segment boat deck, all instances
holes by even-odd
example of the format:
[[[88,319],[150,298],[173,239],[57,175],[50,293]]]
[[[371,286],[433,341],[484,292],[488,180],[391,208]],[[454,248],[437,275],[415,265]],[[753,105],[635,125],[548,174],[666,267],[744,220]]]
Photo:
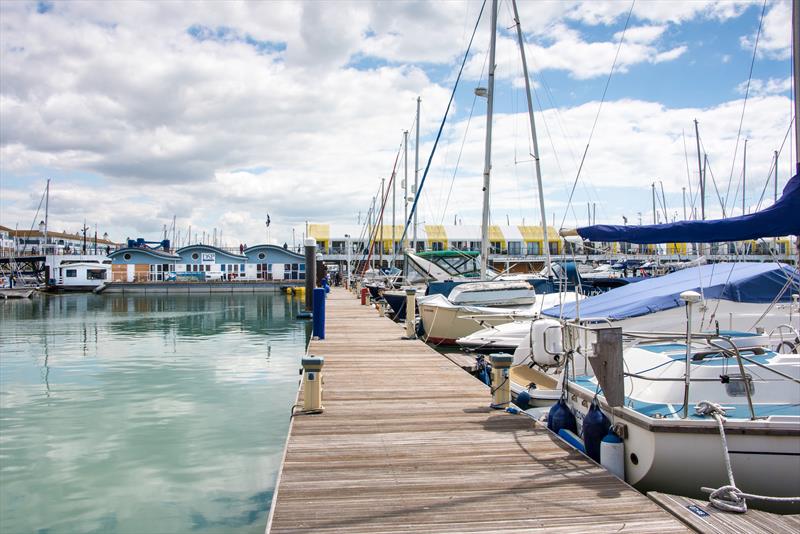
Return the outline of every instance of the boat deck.
[[[323,370],[323,415],[298,415],[292,421],[266,532],[562,532],[685,532],[689,529],[646,497],[566,445],[527,417],[489,409],[489,388],[420,341],[403,340],[404,328],[365,306],[344,289],[333,288],[326,303],[326,340],[311,342],[308,353],[326,358]]]

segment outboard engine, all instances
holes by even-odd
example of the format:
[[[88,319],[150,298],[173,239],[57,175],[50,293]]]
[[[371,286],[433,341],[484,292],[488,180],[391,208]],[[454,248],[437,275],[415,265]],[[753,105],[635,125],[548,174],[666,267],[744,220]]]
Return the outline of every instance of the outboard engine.
[[[563,339],[561,325],[556,319],[539,319],[533,321],[529,332],[514,352],[514,365],[528,364],[532,362],[544,368],[554,367],[563,363],[564,358]]]

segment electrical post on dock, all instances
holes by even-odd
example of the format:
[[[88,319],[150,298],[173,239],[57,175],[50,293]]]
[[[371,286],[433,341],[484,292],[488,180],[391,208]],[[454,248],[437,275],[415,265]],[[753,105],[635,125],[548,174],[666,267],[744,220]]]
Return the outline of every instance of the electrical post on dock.
[[[301,362],[303,370],[303,408],[305,412],[320,412],[323,410],[322,401],[322,368],[324,364],[324,357],[309,356],[303,357]]]
[[[312,312],[313,306],[313,293],[316,283],[316,240],[310,237],[305,239],[304,243],[305,249],[305,312]]]
[[[511,393],[509,372],[514,359],[514,355],[502,354],[492,354],[490,357],[492,368],[492,378],[491,383],[492,401],[491,408],[498,409],[503,409],[508,408],[511,402]]]
[[[405,290],[406,295],[405,314],[405,322],[406,334],[405,339],[416,339],[415,330],[415,308],[416,310],[415,300],[416,288],[409,288]]]

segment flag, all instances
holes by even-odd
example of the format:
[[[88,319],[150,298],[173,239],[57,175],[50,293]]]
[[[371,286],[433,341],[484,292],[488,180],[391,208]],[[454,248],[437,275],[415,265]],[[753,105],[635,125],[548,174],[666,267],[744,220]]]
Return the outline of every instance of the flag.
[[[268,227],[270,226],[271,222],[271,220],[269,214],[267,214],[266,225]]]

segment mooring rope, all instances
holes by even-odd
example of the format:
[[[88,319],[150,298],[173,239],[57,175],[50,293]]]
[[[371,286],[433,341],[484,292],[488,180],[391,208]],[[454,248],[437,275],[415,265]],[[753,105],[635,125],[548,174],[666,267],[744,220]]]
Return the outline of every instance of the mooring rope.
[[[760,500],[769,502],[784,503],[800,502],[800,497],[775,497],[746,493],[737,488],[735,483],[724,426],[726,412],[720,405],[709,401],[702,401],[695,406],[695,414],[703,416],[712,416],[717,422],[719,429],[729,484],[716,489],[701,486],[701,491],[709,493],[709,503],[718,509],[725,511],[737,513],[747,513],[746,499]]]

